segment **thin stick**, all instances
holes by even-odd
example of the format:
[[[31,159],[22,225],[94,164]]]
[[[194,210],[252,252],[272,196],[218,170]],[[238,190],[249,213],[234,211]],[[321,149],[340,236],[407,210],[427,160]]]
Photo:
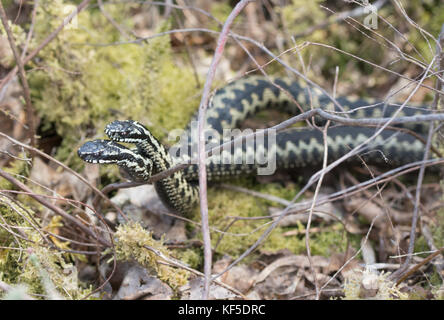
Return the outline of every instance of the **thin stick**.
[[[416,190],[414,207],[411,227],[409,239],[408,253],[406,259],[402,265],[401,268],[391,275],[391,278],[396,278],[406,271],[409,266],[411,261],[414,248],[416,233],[416,228],[418,219],[420,200],[421,193],[421,189],[424,177],[425,171],[425,167],[424,162],[420,168],[418,175]],[[423,160],[424,161],[428,160],[429,156],[430,147],[434,129],[433,123],[431,123],[430,126],[427,142],[424,153]]]
[[[102,13],[105,17],[119,32],[125,39],[131,39],[131,38],[127,32],[122,28],[104,8],[102,0],[97,0],[98,6]]]
[[[319,179],[316,187],[314,195],[312,204],[309,210],[308,220],[307,222],[305,234],[305,243],[307,252],[307,256],[310,264],[310,269],[313,276],[313,281],[315,286],[316,296],[316,300],[319,300],[320,292],[317,280],[316,272],[314,268],[311,254],[310,243],[309,244],[310,238],[310,228],[314,209],[317,197],[318,197],[319,191],[323,181],[324,175],[322,174]],[[323,169],[325,169],[327,165],[328,155],[328,142],[327,144],[328,138],[327,131],[331,121],[328,121],[323,130],[324,149],[323,164]]]
[[[20,54],[15,42],[14,37],[11,30],[9,26],[8,19],[5,12],[2,2],[0,2],[0,18],[7,34],[8,39],[9,43],[14,55],[18,69],[24,95],[26,108],[26,122],[29,128],[28,133],[30,140],[31,146],[35,147],[35,124],[34,109],[31,100],[29,84],[28,84],[25,71],[23,62]]]
[[[112,245],[109,242],[97,234],[95,234],[88,228],[78,220],[60,208],[47,201],[43,198],[36,194],[30,189],[25,185],[6,172],[0,169],[0,175],[7,180],[15,185],[22,190],[28,193],[30,197],[31,197],[41,204],[57,214],[61,216],[75,225],[80,229],[95,239],[100,243],[108,247]]]
[[[34,4],[31,21],[30,27],[28,32],[25,44],[23,49],[21,58],[22,60],[25,58],[27,50],[33,35],[35,24],[36,15],[38,6],[39,6],[39,0],[34,0]]]
[[[327,18],[327,21],[322,22],[307,29],[291,37],[294,39],[305,37],[310,35],[317,30],[325,28],[332,24],[339,22],[348,18],[357,16],[361,16],[366,13],[365,8],[362,4],[358,3],[361,7],[346,11],[342,12],[335,13],[331,16]],[[378,9],[382,7],[388,0],[380,0],[371,5]],[[325,9],[332,11],[325,7],[321,6]]]
[[[152,247],[147,245],[143,245],[143,249],[144,248],[152,252],[160,258],[165,261],[165,264],[170,266],[174,266],[174,267],[183,269],[204,278],[204,274],[196,270],[185,265],[179,261],[173,258],[167,256],[160,251]],[[247,296],[246,298],[241,292],[230,286],[221,281],[216,280],[215,283],[231,291],[235,294],[241,297],[245,300],[247,300]],[[162,263],[162,261],[158,259],[158,263]]]
[[[430,255],[422,261],[413,267],[404,274],[400,276],[396,283],[398,285],[402,283],[404,281],[412,274],[418,270],[419,268],[432,260],[443,252],[444,252],[444,247],[439,248],[437,251]],[[411,257],[411,255],[407,255],[407,259],[409,257]]]
[[[71,20],[87,6],[91,0],[83,0],[71,14],[67,16],[59,26],[44,40],[28,55],[22,60],[24,66],[32,59],[47,45],[57,36],[59,32],[63,30],[64,27],[71,22]],[[18,71],[18,67],[16,66],[7,74],[0,84],[0,92],[6,84],[16,75]]]
[[[127,222],[128,219],[121,209],[115,204],[104,194],[100,190],[95,187],[87,180],[79,174],[67,166],[63,163],[43,152],[37,149],[19,141],[1,132],[0,131],[0,136],[5,138],[16,144],[37,154],[49,160],[54,162],[75,176],[91,188],[97,194],[102,197],[112,205]]]
[[[408,268],[411,261],[414,248],[416,233],[416,228],[418,219],[420,202],[421,191],[422,183],[424,178],[425,170],[425,166],[426,165],[422,164],[419,171],[416,189],[414,209],[413,211],[412,222],[410,233],[409,242],[408,253],[406,259],[399,270],[398,270],[393,274],[391,276],[392,279],[405,279],[407,275],[402,275]],[[432,121],[430,124],[427,141],[424,152],[423,161],[428,160],[429,156],[432,139],[434,132],[434,124]],[[440,68],[440,62],[442,58],[442,49],[440,45],[440,41],[444,43],[444,25],[443,23],[442,28],[436,48],[436,57],[438,57],[438,71]],[[438,105],[440,98],[440,94],[436,92],[432,106],[432,109],[436,109]],[[436,89],[438,90],[442,89],[442,85],[438,76],[436,82]],[[410,275],[410,270],[406,273]]]
[[[391,118],[370,137],[362,143],[354,148],[349,152],[312,176],[306,185],[295,196],[291,201],[291,205],[287,206],[276,220],[270,225],[256,242],[252,245],[223,271],[213,277],[217,278],[224,274],[252,252],[261,244],[276,227],[284,217],[288,215],[291,207],[302,194],[319,179],[320,176],[330,171],[344,161],[358,153],[361,148],[372,140],[382,132],[387,126],[393,122],[397,114],[404,108],[406,104],[416,92],[419,88],[427,75],[436,58],[433,58],[426,71],[423,76],[409,96],[399,109],[394,113],[393,118]]]
[[[212,257],[211,246],[211,242],[208,219],[207,184],[205,142],[205,134],[204,130],[206,110],[208,106],[212,82],[215,76],[217,66],[222,56],[228,36],[229,30],[234,20],[248,3],[254,0],[241,0],[232,11],[225,22],[219,37],[214,55],[206,79],[199,108],[198,121],[198,131],[199,143],[198,147],[199,165],[199,188],[200,206],[202,225],[202,233],[204,244],[204,271],[205,277],[204,282],[203,299],[207,301],[208,297],[211,279],[211,261]]]

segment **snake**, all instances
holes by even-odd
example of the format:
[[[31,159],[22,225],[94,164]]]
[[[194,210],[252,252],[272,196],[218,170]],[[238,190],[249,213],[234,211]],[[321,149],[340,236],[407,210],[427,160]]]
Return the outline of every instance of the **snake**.
[[[259,153],[263,159],[273,159],[275,166],[278,170],[311,170],[322,167],[325,149],[329,163],[339,159],[355,148],[360,147],[356,155],[348,158],[347,163],[363,163],[384,166],[398,166],[423,159],[425,147],[424,140],[417,137],[426,135],[428,128],[427,122],[403,123],[383,130],[374,137],[377,127],[353,126],[330,123],[324,136],[323,126],[327,122],[317,116],[306,127],[291,127],[263,137],[263,139],[235,140],[239,135],[226,135],[230,130],[237,129],[243,133],[239,128],[245,120],[263,110],[275,109],[293,116],[314,108],[318,108],[354,119],[412,116],[432,113],[426,106],[389,103],[370,98],[338,97],[334,99],[318,87],[301,80],[255,76],[250,76],[235,80],[215,91],[211,98],[207,108],[204,127],[213,133],[205,142],[211,141],[210,147],[225,142],[233,142],[222,151],[207,158],[206,166],[207,180],[218,181],[246,175],[255,175],[267,165],[257,160]],[[195,125],[197,116],[196,114],[185,129],[180,143],[181,149],[176,145],[169,148],[153,135],[149,129],[135,120],[116,120],[106,125],[105,132],[109,139],[98,139],[86,142],[78,150],[79,157],[88,163],[109,164],[116,164],[125,171],[132,181],[148,182],[151,176],[169,169],[186,160],[195,159],[197,154]],[[199,203],[198,164],[192,161],[189,166],[155,182],[154,187],[163,204],[174,213],[186,215]],[[408,134],[409,130],[413,131],[416,135]],[[121,144],[132,144],[132,148]],[[178,149],[182,154],[177,155]]]

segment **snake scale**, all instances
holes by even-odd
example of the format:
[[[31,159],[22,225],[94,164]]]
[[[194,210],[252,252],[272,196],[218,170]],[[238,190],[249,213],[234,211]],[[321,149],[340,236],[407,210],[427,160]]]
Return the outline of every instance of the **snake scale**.
[[[211,128],[222,136],[224,129],[238,128],[245,119],[264,109],[275,108],[293,115],[315,108],[344,113],[351,118],[367,118],[390,117],[399,109],[400,105],[378,102],[368,99],[352,99],[344,97],[335,98],[341,108],[334,104],[331,99],[320,90],[301,81],[282,79],[273,79],[273,83],[261,76],[251,76],[234,81],[216,91],[211,100],[207,111],[205,128]],[[195,155],[190,138],[192,131],[190,124],[186,132],[188,147],[185,156],[175,157],[148,129],[138,122],[130,120],[117,121],[107,124],[105,131],[110,140],[98,140],[90,141],[81,146],[78,151],[80,158],[89,163],[116,164],[125,170],[134,181],[146,181],[154,174],[167,170],[179,162]],[[324,151],[323,133],[319,128],[313,127],[291,128],[277,133],[274,144],[268,143],[262,144],[263,152],[275,155],[277,169],[319,168],[322,164]],[[359,152],[360,157],[353,157],[347,161],[365,161],[370,164],[397,166],[422,159],[424,151],[424,143],[412,135],[398,130],[386,129]],[[192,210],[198,202],[198,166],[194,163],[186,168],[154,183],[158,195],[167,208],[177,213],[185,214]],[[225,163],[219,154],[207,159],[207,176],[209,180],[225,179],[229,177],[255,173],[260,165],[246,161],[259,146],[256,141],[249,147],[245,144],[231,148],[224,153],[244,162]],[[377,128],[344,126],[331,124],[327,132],[328,158],[329,162],[336,160],[363,142],[376,132]],[[410,116],[427,114],[431,112],[424,106],[404,106],[396,116]],[[420,135],[424,135],[429,127],[424,123],[409,123],[404,125],[397,125],[411,130]],[[135,148],[129,149],[118,142],[134,144]],[[316,125],[323,125],[322,120],[316,119]]]

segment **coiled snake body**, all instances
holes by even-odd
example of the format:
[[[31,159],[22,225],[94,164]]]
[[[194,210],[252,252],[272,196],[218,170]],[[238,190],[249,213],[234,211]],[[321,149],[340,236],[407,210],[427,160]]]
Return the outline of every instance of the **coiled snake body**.
[[[400,106],[360,99],[336,98],[341,110],[325,95],[318,89],[300,82],[274,78],[274,84],[262,77],[254,76],[232,82],[215,93],[207,110],[206,128],[211,128],[223,136],[224,129],[237,128],[247,117],[267,108],[278,108],[293,115],[315,108],[345,113],[352,118],[368,118],[391,117]],[[113,121],[106,127],[105,132],[111,140],[96,140],[88,142],[79,148],[78,154],[85,162],[106,164],[113,163],[118,165],[126,171],[134,181],[147,181],[154,174],[167,170],[183,159],[194,156],[190,138],[192,134],[191,125],[186,129],[189,146],[184,158],[175,158],[151,133],[146,127],[134,120]],[[309,167],[318,167],[322,164],[324,149],[323,136],[321,130],[314,128],[291,128],[276,134],[276,142],[272,145],[266,142],[262,146],[266,154],[274,154],[277,168],[286,169]],[[412,135],[395,130],[386,129],[360,152],[361,159],[371,164],[400,165],[423,159],[424,143]],[[198,203],[198,164],[193,164],[186,168],[154,183],[156,191],[164,204],[174,212],[186,214]],[[236,161],[229,163],[222,161],[221,155],[208,158],[207,169],[207,176],[210,181],[245,174],[253,174],[261,165],[244,160],[255,156],[255,150],[260,146],[255,142],[249,147],[243,144],[226,151]],[[375,133],[376,128],[343,126],[334,124],[329,128],[327,141],[329,162],[336,160],[366,140]],[[413,107],[405,106],[396,116],[411,116],[430,113],[426,107]],[[418,123],[402,126],[419,134],[425,134],[428,129],[426,124]],[[136,149],[128,149],[117,142],[135,143]],[[348,161],[361,161],[356,155]]]

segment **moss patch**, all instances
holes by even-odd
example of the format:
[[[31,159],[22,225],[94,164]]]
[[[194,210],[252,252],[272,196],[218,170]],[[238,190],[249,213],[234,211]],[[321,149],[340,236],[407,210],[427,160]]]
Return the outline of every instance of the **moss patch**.
[[[116,119],[134,119],[146,124],[161,140],[167,131],[176,128],[184,128],[198,104],[198,90],[191,70],[186,67],[177,67],[173,60],[168,35],[140,43],[123,43],[118,31],[98,10],[84,10],[78,16],[76,26],[63,31],[40,52],[36,69],[29,73],[29,80],[34,104],[39,115],[43,120],[43,130],[50,124],[54,124],[57,132],[63,139],[62,145],[57,151],[57,157],[61,160],[69,160],[69,164],[81,165],[81,161],[73,154],[84,138],[98,138],[104,136],[102,132],[106,124]],[[66,1],[53,0],[41,2],[36,19],[36,43],[42,41],[59,22]],[[117,23],[133,28],[129,13],[133,6],[128,4],[105,4],[105,8]],[[169,27],[168,21],[159,27],[159,33]]]
[[[269,201],[256,198],[246,194],[230,190],[212,187],[208,190],[210,226],[214,228],[211,234],[213,247],[217,244],[217,253],[226,254],[236,257],[240,255],[257,240],[269,225],[271,219],[240,219],[234,222],[233,217],[254,218],[269,215],[268,210],[269,205],[277,205]],[[348,236],[340,224],[334,223],[323,232],[310,234],[312,255],[330,256],[333,252],[345,252]],[[305,253],[305,237],[303,233],[295,236],[284,236],[285,232],[296,228],[301,230],[306,227],[301,224],[296,227],[277,227],[263,244],[261,248],[265,250],[274,251],[286,248],[297,254]],[[297,185],[291,185],[286,187],[279,184],[270,183],[265,185],[254,184],[254,190],[273,195],[289,200],[297,193]],[[252,180],[240,180],[235,184],[247,187],[252,187]],[[353,245],[358,245],[359,241],[351,236],[350,240]],[[194,218],[199,221],[200,215],[196,209]],[[222,235],[221,231],[227,232]]]
[[[115,248],[118,259],[125,260],[135,260],[145,267],[156,271],[160,280],[165,281],[173,288],[175,289],[187,283],[188,276],[188,272],[182,269],[177,269],[163,264],[159,264],[158,261],[162,259],[145,247],[147,246],[156,250],[166,257],[170,257],[171,255],[170,251],[165,247],[163,245],[161,241],[157,241],[153,239],[151,233],[145,230],[140,224],[134,223],[130,223],[119,226],[119,227],[115,234],[117,241],[115,242],[116,246]]]
[[[19,205],[5,196],[0,196],[0,212],[3,222],[10,226],[17,226],[30,241],[27,241],[3,228],[0,228],[0,274],[0,280],[14,286],[18,284],[26,286],[26,291],[30,294],[36,294],[43,295],[50,298],[61,297],[68,299],[77,299],[82,298],[91,292],[91,288],[83,288],[82,284],[78,282],[76,268],[63,256],[61,252],[47,247],[40,234],[31,223],[31,221],[40,222],[34,211],[23,204]],[[65,248],[69,249],[66,243]]]

